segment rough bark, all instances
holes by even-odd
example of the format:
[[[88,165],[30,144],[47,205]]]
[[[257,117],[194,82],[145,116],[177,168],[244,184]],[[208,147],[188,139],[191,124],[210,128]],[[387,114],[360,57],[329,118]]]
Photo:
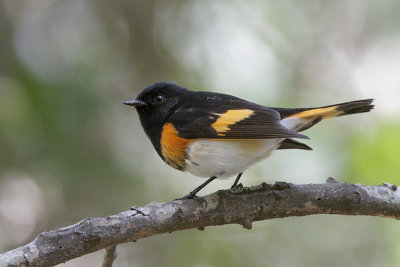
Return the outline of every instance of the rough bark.
[[[151,203],[142,207],[134,207],[121,213],[103,218],[88,218],[68,227],[42,233],[28,244],[0,255],[0,266],[52,266],[89,253],[95,251],[121,243],[134,241],[154,235],[192,228],[204,229],[205,227],[228,224],[239,224],[248,229],[252,228],[252,222],[256,221],[293,216],[303,216],[317,214],[363,215],[385,217],[400,220],[400,192],[396,185],[367,186],[358,184],[339,183],[330,178],[325,184],[311,184],[297,185],[279,182],[272,185],[263,184],[249,188],[241,188],[233,190],[222,190],[205,196],[201,199],[192,199],[178,200],[162,203]]]

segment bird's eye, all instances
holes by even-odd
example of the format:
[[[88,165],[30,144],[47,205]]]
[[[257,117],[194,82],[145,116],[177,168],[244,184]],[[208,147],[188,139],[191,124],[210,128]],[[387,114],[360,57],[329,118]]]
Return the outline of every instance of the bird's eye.
[[[158,103],[159,103],[163,102],[165,98],[163,97],[165,96],[159,95],[155,97],[155,101]]]

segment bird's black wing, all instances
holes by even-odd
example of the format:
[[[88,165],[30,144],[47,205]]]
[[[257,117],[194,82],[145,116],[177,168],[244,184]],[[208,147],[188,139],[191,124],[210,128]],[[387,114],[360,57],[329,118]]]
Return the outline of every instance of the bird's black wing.
[[[230,99],[219,99],[218,102],[205,103],[201,101],[195,103],[190,103],[177,110],[168,117],[166,123],[171,123],[175,128],[179,136],[186,139],[208,138],[211,139],[259,139],[282,138],[308,138],[305,135],[299,134],[284,127],[280,122],[281,117],[278,111],[243,100],[231,97]]]

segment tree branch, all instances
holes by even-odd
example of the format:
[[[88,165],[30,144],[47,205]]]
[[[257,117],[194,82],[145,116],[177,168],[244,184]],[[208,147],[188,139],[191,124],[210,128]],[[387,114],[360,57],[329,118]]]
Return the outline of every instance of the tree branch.
[[[208,226],[231,224],[241,224],[244,228],[251,229],[253,221],[257,221],[278,218],[317,214],[364,215],[385,217],[400,220],[400,191],[395,185],[385,184],[381,186],[368,186],[357,184],[338,183],[330,177],[325,184],[311,184],[297,185],[280,182],[271,185],[263,184],[249,188],[241,188],[233,190],[223,190],[204,196],[203,200],[195,199],[178,200],[162,203],[151,203],[142,207],[133,207],[129,210],[103,218],[88,218],[68,227],[42,233],[30,243],[0,255],[0,266],[51,266],[108,247],[164,233],[193,228],[203,229]]]
[[[113,262],[117,256],[116,251],[116,245],[113,245],[105,248],[105,253],[102,265],[100,266],[103,267],[111,267],[113,263]]]

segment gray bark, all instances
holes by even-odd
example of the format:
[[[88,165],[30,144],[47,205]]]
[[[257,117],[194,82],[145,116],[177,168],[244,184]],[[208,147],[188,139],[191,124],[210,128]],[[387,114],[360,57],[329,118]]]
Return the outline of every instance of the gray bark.
[[[176,200],[163,203],[151,203],[145,206],[132,208],[118,214],[101,218],[88,218],[68,227],[42,233],[28,244],[4,253],[0,255],[0,266],[52,266],[95,251],[122,243],[134,241],[154,235],[192,228],[204,229],[205,227],[228,224],[239,224],[248,229],[252,228],[252,222],[256,221],[293,216],[303,216],[317,214],[363,215],[385,217],[400,220],[400,192],[395,185],[385,184],[378,186],[368,186],[357,184],[338,183],[330,177],[325,184],[311,184],[297,185],[279,182],[272,185],[263,184],[249,188],[241,188],[233,190],[222,190],[205,196],[201,199]]]

